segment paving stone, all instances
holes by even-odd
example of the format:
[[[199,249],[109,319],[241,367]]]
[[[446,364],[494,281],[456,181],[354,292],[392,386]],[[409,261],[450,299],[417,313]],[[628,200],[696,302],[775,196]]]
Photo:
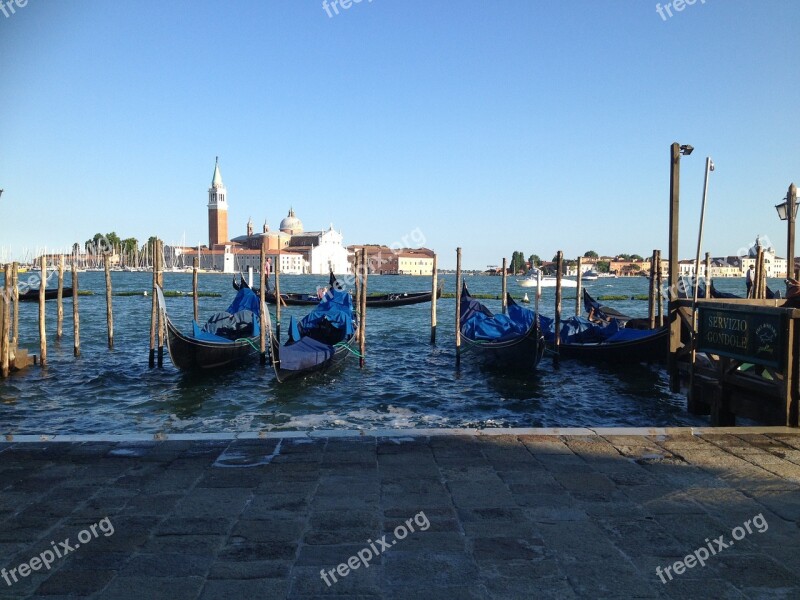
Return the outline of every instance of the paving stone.
[[[207,580],[199,597],[200,600],[240,600],[246,598],[280,598],[286,596],[289,586],[288,582],[276,579],[247,579],[245,580]]]
[[[213,564],[208,574],[209,579],[237,580],[256,579],[267,579],[271,578],[288,580],[292,563],[289,561],[271,560],[239,561],[217,560]]]
[[[139,554],[130,559],[126,565],[120,572],[120,576],[178,577],[205,576],[213,560],[212,556],[203,556],[169,553],[159,553],[157,554]]]
[[[199,577],[156,578],[141,576],[118,576],[111,581],[107,588],[94,598],[101,600],[141,600],[145,598],[149,600],[195,600],[198,596],[205,580]]]
[[[116,571],[90,570],[62,570],[54,573],[37,588],[36,593],[40,595],[51,595],[58,594],[80,596],[88,596],[103,589],[116,574]]]

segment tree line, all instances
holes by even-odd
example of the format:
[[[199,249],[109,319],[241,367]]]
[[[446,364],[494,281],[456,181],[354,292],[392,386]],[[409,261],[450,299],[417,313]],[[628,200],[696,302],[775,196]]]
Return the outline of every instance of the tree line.
[[[524,272],[528,269],[534,267],[538,268],[542,266],[543,262],[539,256],[535,254],[529,255],[526,261],[525,254],[521,251],[513,251],[510,263],[508,267],[508,272],[513,274]],[[642,256],[635,254],[622,253],[615,256],[615,260],[628,261],[644,260]],[[598,260],[595,264],[595,269],[601,273],[608,273],[610,269],[610,260]],[[598,259],[600,258],[599,254],[594,250],[590,250],[583,253],[583,258]],[[577,260],[573,259],[564,259],[563,264],[568,267],[577,265]],[[557,262],[557,255],[555,255],[551,262]]]

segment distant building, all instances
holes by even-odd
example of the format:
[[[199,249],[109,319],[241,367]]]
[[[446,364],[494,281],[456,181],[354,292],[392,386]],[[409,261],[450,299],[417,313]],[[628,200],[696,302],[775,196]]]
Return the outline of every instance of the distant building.
[[[350,260],[352,265],[354,255],[366,248],[370,273],[377,274],[408,275],[432,275],[433,269],[433,259],[435,254],[432,250],[425,248],[405,248],[393,249],[383,245],[370,244],[366,245],[352,245],[347,248],[351,255]]]
[[[208,192],[208,207],[209,249],[214,250],[228,242],[228,216],[227,191],[223,183],[217,157],[211,186]]]

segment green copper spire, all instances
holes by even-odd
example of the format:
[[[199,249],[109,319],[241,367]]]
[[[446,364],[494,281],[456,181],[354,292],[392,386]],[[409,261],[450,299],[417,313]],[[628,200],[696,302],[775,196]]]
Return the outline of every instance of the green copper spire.
[[[212,187],[223,187],[222,179],[219,167],[218,157],[216,157],[215,168],[213,177],[212,182]]]

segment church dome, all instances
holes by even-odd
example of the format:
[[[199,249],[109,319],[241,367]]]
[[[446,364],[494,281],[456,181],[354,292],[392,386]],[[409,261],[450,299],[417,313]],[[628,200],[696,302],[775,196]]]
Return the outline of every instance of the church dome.
[[[301,221],[295,215],[294,211],[291,207],[287,217],[282,220],[279,227],[280,231],[294,235],[295,234],[303,233],[303,226]]]

